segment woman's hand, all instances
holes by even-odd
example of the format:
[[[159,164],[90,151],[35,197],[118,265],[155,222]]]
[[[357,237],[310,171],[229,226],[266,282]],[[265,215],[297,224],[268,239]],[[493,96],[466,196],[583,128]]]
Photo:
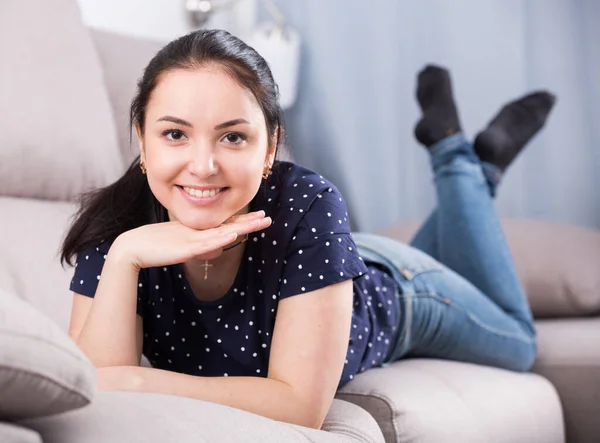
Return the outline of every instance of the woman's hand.
[[[194,230],[176,221],[146,225],[133,229],[122,234],[116,239],[110,250],[109,255],[117,255],[131,263],[137,269],[183,263],[192,259],[200,257],[206,259],[218,256],[224,247],[233,242],[240,236],[267,228],[271,223],[270,217],[265,217],[264,211],[258,211],[233,217],[224,224],[218,227],[204,230]]]

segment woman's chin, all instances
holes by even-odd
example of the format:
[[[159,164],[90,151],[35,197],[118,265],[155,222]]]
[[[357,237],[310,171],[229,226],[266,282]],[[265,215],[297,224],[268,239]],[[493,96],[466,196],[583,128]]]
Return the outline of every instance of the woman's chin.
[[[191,229],[198,230],[205,230],[214,228],[218,227],[226,221],[229,217],[225,216],[219,217],[214,217],[208,218],[204,217],[200,218],[196,217],[187,217],[183,216],[177,219],[180,223],[187,227]]]

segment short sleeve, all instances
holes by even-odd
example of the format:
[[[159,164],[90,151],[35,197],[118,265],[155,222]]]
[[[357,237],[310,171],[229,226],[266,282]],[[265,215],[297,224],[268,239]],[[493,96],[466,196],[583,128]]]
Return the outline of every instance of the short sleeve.
[[[93,298],[95,295],[101,277],[102,271],[110,246],[106,241],[96,246],[80,252],[77,255],[74,274],[70,286],[70,290],[76,293]],[[139,274],[138,279],[137,298],[138,296],[137,309],[137,314],[143,317],[144,309],[147,300],[144,274],[142,270]]]
[[[350,233],[349,221],[345,203],[340,193],[333,186],[318,194],[298,225],[290,242],[286,255],[279,295],[281,299],[291,296],[312,291],[350,279],[354,279],[366,273],[367,269],[360,256]]]

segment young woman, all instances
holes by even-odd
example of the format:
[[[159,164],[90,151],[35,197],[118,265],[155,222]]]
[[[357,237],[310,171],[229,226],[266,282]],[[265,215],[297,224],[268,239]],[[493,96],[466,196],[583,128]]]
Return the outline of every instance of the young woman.
[[[71,289],[74,293],[70,334],[97,367],[100,389],[152,392],[191,397],[239,408],[278,420],[320,428],[337,388],[359,373],[407,357],[437,357],[484,364],[521,371],[529,370],[535,355],[535,340],[531,314],[490,199],[502,172],[543,123],[554,99],[547,93],[534,94],[505,107],[472,147],[461,133],[446,70],[430,66],[419,75],[418,98],[424,113],[415,133],[431,154],[439,205],[409,246],[370,234],[351,235],[345,203],[337,188],[318,174],[293,163],[274,160],[284,133],[276,86],[266,63],[254,50],[224,31],[201,30],[171,42],[152,59],[142,77],[130,111],[140,143],[140,157],[117,182],[86,197],[62,247],[62,260],[69,262],[77,255]],[[139,367],[142,353],[154,367]]]

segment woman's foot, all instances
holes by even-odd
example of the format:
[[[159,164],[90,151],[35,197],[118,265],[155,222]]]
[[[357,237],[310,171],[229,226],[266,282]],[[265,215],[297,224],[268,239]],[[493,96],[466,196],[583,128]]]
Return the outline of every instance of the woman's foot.
[[[419,74],[416,95],[423,114],[416,126],[414,132],[418,141],[428,147],[453,134],[461,131],[458,115],[453,97],[450,75],[446,69],[428,64]]]
[[[496,116],[492,119],[487,128],[478,134],[474,142],[474,150],[482,162],[490,163],[498,168],[502,173],[517,156],[523,148],[530,140],[543,126],[556,100],[554,95],[544,91],[533,93],[505,105]]]

